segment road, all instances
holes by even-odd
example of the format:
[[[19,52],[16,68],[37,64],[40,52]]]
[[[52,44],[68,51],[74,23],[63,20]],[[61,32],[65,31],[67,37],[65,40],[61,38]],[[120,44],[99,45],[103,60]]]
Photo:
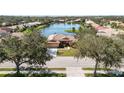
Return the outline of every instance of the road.
[[[93,73],[93,71],[88,71],[82,70],[82,68],[93,67],[94,69],[95,61],[93,59],[87,58],[88,57],[78,60],[76,58],[72,57],[55,57],[57,58],[53,58],[52,60],[46,62],[46,66],[44,67],[53,68],[66,68],[66,70],[52,70],[53,72],[60,73],[66,73],[68,77],[79,77],[86,76],[83,74],[88,73]],[[15,64],[10,62],[5,62],[7,63],[2,63],[0,64],[0,68],[14,68],[15,66]],[[15,71],[0,71],[0,74],[11,73],[15,73]],[[124,71],[124,65],[121,69],[121,71]],[[98,71],[98,72],[102,73],[106,73],[103,71]],[[22,65],[25,67],[28,65],[24,64]]]
[[[76,58],[72,57],[55,57],[57,58],[53,58],[52,60],[46,62],[46,66],[44,67],[53,68],[59,68],[74,67],[93,67],[94,65],[94,60],[87,58],[82,59],[78,60]],[[7,63],[2,63],[0,64],[0,68],[11,68],[15,67],[15,64],[10,62],[5,62]],[[23,64],[23,66],[26,66],[26,64]]]
[[[72,57],[56,57],[51,60],[46,62],[46,66],[44,67],[53,68],[59,68],[74,67],[83,67],[81,68],[90,67],[94,67],[95,63],[94,65],[95,61],[93,59],[87,58],[88,57],[78,60],[76,58]],[[5,62],[7,63],[2,63],[0,64],[0,68],[11,68],[15,67],[15,64],[10,62]],[[123,67],[124,69],[124,61],[122,65]],[[25,64],[23,64],[23,66],[28,66]]]
[[[58,68],[71,67],[93,67],[94,65],[94,60],[87,58],[82,59],[78,60],[76,58],[72,57],[57,57],[53,59],[52,60],[47,62],[46,65],[46,67],[54,68]]]

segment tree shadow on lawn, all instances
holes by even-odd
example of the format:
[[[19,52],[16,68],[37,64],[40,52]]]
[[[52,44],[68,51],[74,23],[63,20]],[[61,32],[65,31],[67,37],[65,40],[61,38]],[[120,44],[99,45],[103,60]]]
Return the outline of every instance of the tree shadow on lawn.
[[[118,72],[114,73],[116,72],[110,72],[106,73],[97,73],[97,76],[95,77],[124,77],[124,72],[118,73],[120,72],[116,73]],[[94,77],[93,73],[86,73],[85,75],[88,77]]]
[[[62,73],[56,73],[51,71],[50,69],[46,68],[22,68],[21,71],[25,71],[24,70],[28,72],[29,73],[22,73],[16,74],[18,73],[3,74],[0,75],[2,77],[66,77],[66,75]]]

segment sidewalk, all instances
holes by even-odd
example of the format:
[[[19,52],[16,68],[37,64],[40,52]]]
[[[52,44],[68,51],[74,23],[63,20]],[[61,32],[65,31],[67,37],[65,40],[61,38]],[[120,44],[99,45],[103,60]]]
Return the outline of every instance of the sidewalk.
[[[85,77],[85,76],[81,67],[67,67],[66,69],[66,73],[67,77]]]

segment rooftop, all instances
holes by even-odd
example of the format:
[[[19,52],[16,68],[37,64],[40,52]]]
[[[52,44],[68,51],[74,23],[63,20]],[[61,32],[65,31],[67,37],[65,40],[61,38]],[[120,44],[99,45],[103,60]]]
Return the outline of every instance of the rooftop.
[[[75,41],[75,40],[74,36],[67,35],[59,34],[53,34],[48,37],[48,41],[53,41],[51,40],[57,41],[61,41],[69,39],[67,40],[71,41]]]

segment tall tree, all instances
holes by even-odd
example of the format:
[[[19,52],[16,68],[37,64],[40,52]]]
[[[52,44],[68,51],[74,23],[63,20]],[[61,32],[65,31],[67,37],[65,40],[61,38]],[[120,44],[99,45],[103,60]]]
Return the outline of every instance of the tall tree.
[[[52,58],[48,52],[47,49],[47,41],[45,37],[40,34],[41,33],[37,31],[33,31],[32,34],[26,35],[26,37],[24,39],[25,43],[26,41],[28,48],[27,46],[28,55],[29,53],[30,64],[36,64],[45,65],[47,60],[50,60]]]
[[[77,43],[77,51],[78,49],[76,57],[79,58],[89,57],[90,58],[95,59],[96,63],[95,61],[94,74],[94,76],[97,76],[97,69],[99,64],[101,63],[105,66],[104,67],[108,68],[106,67],[113,67],[111,66],[119,67],[121,63],[121,59],[123,58],[122,46],[120,42],[119,44],[117,41],[110,38],[104,37],[98,37],[94,35],[90,34],[84,34],[86,35],[82,35]]]
[[[1,41],[1,47],[2,51],[0,51],[1,52],[0,55],[3,55],[1,56],[2,62],[8,61],[14,63],[15,63],[16,67],[17,75],[21,74],[20,73],[20,66],[25,63],[28,64],[34,64],[34,65],[38,64],[43,66],[43,64],[44,66],[46,61],[51,59],[51,56],[48,54],[46,45],[47,43],[46,44],[46,39],[37,32],[30,34],[30,36],[23,37],[23,39],[19,39],[18,37],[11,37],[13,36],[8,37]]]

